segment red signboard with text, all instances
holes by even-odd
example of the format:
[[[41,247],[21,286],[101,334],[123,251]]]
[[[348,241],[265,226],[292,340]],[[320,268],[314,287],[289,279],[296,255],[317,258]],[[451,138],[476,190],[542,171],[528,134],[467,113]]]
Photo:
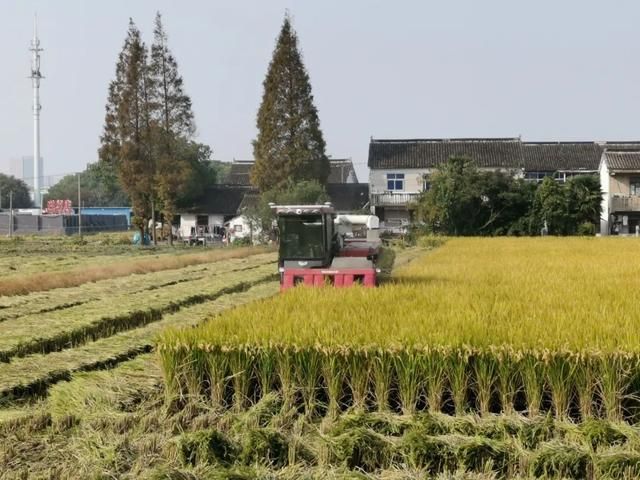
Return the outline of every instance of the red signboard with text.
[[[43,213],[48,214],[71,215],[75,213],[73,209],[71,200],[48,200],[47,203],[46,208]]]

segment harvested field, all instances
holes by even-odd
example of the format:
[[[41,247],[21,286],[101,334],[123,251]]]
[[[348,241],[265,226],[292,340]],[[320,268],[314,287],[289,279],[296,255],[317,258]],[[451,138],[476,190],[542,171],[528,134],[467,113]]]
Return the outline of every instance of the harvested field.
[[[253,255],[249,257],[225,259],[176,269],[166,270],[145,274],[134,274],[126,276],[86,283],[77,287],[60,288],[53,291],[39,292],[16,296],[0,297],[0,322],[8,319],[21,317],[30,314],[42,314],[64,309],[117,295],[138,293],[143,291],[154,290],[180,283],[186,283],[207,278],[216,275],[253,268],[260,265],[274,264],[275,256],[271,253]]]
[[[99,258],[100,263],[92,262],[77,268],[58,271],[31,272],[26,274],[17,273],[3,278],[0,282],[0,295],[23,295],[30,292],[39,291],[46,291],[54,289],[81,285],[85,283],[111,278],[121,277],[133,274],[141,274],[180,268],[188,266],[234,258],[242,258],[268,251],[268,249],[261,247],[248,247],[244,248],[213,249],[200,253],[192,253],[181,255],[170,254],[158,255],[154,258],[148,258],[113,262],[113,258]]]
[[[80,414],[91,410],[105,425],[109,423],[114,401],[121,407],[133,408],[150,393],[156,394],[158,406],[163,404],[161,372],[153,354],[154,338],[167,326],[193,326],[239,304],[272,295],[278,291],[275,255],[263,249],[226,249],[181,255],[167,262],[168,256],[146,259],[141,271],[120,276],[47,291],[37,291],[24,295],[5,296],[0,299],[0,338],[3,362],[0,366],[0,438],[6,440],[13,435],[10,448],[0,453],[0,478],[86,478],[73,458],[76,454],[105,453],[97,444],[90,447],[95,437],[76,429]],[[124,265],[124,258],[107,257],[107,263]],[[82,449],[75,442],[75,434],[83,433]],[[88,476],[101,477],[97,470]],[[91,386],[95,396],[86,394]],[[68,449],[69,441],[74,444],[73,450]]]
[[[132,329],[73,348],[47,354],[36,354],[14,359],[9,363],[0,364],[0,404],[4,397],[42,394],[49,385],[63,379],[68,379],[74,372],[104,368],[152,350],[155,336],[165,328],[178,325],[184,327],[195,325],[204,318],[213,316],[236,305],[273,295],[278,291],[277,283],[270,281],[265,283],[258,283],[252,287],[247,283],[236,293],[225,294],[200,304],[183,308],[176,312],[165,315],[160,319],[141,327]]]
[[[0,361],[7,361],[13,357],[39,352],[46,353],[77,345],[149,323],[160,319],[162,315],[190,305],[204,302],[243,288],[248,284],[274,277],[273,264],[258,264],[252,272],[232,270],[223,275],[214,275],[190,282],[186,285],[178,283],[154,290],[134,293],[124,292],[118,295],[112,295],[100,300],[44,314],[38,313],[7,320],[0,323]]]

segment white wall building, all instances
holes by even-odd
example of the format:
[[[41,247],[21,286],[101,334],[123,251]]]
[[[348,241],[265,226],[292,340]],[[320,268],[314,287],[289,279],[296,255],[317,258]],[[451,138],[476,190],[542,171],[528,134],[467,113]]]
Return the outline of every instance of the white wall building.
[[[536,183],[549,176],[560,182],[564,182],[571,176],[589,174],[597,175],[601,159],[605,150],[622,146],[629,147],[635,145],[640,149],[640,142],[526,142],[516,138],[481,138],[388,140],[370,139],[368,165],[370,169],[369,179],[371,211],[381,219],[381,229],[394,229],[408,224],[411,219],[412,206],[422,192],[429,188],[429,176],[452,156],[462,156],[470,158],[480,170],[501,171]]]
[[[607,148],[603,153],[599,170],[601,187],[603,194],[600,230],[601,235],[619,234],[620,235],[635,234],[636,227],[640,227],[640,144],[620,144]]]

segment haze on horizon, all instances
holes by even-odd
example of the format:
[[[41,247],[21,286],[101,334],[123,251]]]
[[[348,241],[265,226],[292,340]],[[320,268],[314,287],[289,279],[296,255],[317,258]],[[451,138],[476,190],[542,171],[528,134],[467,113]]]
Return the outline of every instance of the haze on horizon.
[[[149,44],[152,39],[152,25],[156,11],[160,11],[188,93],[192,97],[199,141],[212,146],[215,160],[252,159],[251,141],[256,136],[255,119],[262,94],[262,84],[286,8],[291,12],[311,81],[329,156],[353,158],[361,182],[367,180],[366,164],[369,138],[521,137],[530,141],[640,139],[637,112],[640,106],[640,2],[561,1],[518,2],[462,0],[443,2],[361,0],[312,2],[292,0],[225,2],[204,0],[111,2],[23,0],[0,0],[0,41],[3,67],[0,83],[0,171],[7,171],[10,158],[32,154],[32,105],[29,46],[34,12],[38,12],[38,26],[42,47],[42,148],[46,176],[77,172],[96,159],[108,86],[114,75],[116,59],[124,41],[129,17],[133,18]]]

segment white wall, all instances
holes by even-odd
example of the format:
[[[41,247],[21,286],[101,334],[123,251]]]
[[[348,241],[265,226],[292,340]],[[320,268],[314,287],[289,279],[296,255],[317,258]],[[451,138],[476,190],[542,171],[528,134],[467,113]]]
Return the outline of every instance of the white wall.
[[[431,172],[431,169],[370,169],[369,178],[370,193],[381,193],[388,191],[386,173],[404,173],[405,177],[404,192],[409,193],[420,193],[423,189],[423,176]]]
[[[258,226],[254,225],[252,227],[251,223],[247,217],[243,215],[235,217],[226,223],[225,222],[231,243],[237,239],[249,238],[252,233],[253,235],[254,242],[259,237],[261,230]]]
[[[189,237],[191,234],[191,229],[196,227],[197,223],[197,217],[201,215],[193,214],[188,214],[179,213],[180,217],[180,221],[179,232],[182,237]],[[208,226],[222,226],[224,222],[224,216],[220,214],[208,214]]]
[[[192,227],[194,229],[196,225],[196,214],[180,214],[180,221],[179,232],[181,237],[186,237],[190,236]]]
[[[600,182],[602,193],[602,207],[600,223],[600,231],[601,235],[609,235],[610,206],[610,174],[603,154],[603,158],[601,159],[599,172],[600,176]]]
[[[425,175],[429,175],[433,173],[435,169],[371,169],[369,173],[369,181],[370,193],[383,193],[387,191],[387,173],[400,173],[405,175],[405,183],[403,192],[408,193],[419,193],[423,191],[424,180],[423,179]],[[516,169],[512,170],[492,168],[481,168],[482,171],[502,171],[505,173],[511,174],[516,178],[522,178],[525,172],[521,169]]]
[[[209,214],[208,217],[208,225],[211,226],[223,226],[224,222],[224,215],[220,214]]]

